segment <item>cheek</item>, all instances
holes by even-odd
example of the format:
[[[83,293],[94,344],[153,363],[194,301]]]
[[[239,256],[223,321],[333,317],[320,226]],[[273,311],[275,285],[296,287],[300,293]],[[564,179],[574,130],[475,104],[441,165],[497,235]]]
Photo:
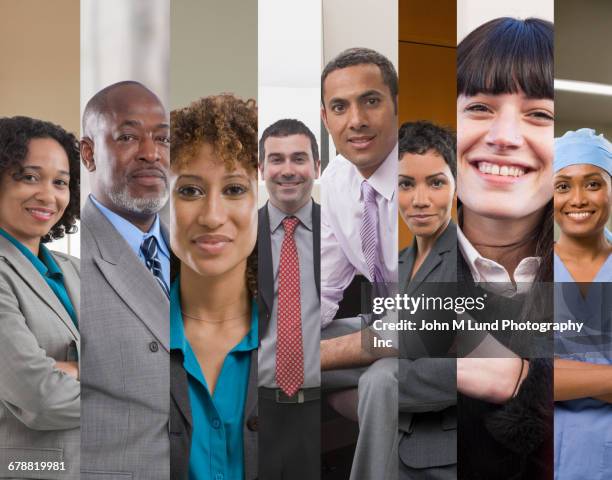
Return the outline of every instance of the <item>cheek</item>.
[[[187,232],[191,224],[197,219],[198,211],[196,202],[192,202],[190,203],[179,200],[173,200],[171,204],[170,226],[171,236],[171,247],[176,254],[180,256],[181,246],[188,241],[188,237]]]
[[[448,187],[436,192],[431,195],[432,200],[435,205],[440,212],[446,214],[450,211],[452,207],[453,197],[453,192],[452,188]]]

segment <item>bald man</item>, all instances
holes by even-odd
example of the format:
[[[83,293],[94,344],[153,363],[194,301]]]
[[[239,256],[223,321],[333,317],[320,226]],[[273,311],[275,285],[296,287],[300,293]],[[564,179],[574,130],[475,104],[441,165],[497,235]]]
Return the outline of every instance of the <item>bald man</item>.
[[[83,115],[82,162],[89,174],[92,191],[82,209],[82,274],[81,319],[82,350],[81,479],[86,480],[167,480],[169,476],[168,414],[169,410],[169,309],[168,290],[170,269],[167,231],[158,214],[168,200],[169,124],[165,109],[156,95],[139,82],[119,82],[98,92],[88,103]]]

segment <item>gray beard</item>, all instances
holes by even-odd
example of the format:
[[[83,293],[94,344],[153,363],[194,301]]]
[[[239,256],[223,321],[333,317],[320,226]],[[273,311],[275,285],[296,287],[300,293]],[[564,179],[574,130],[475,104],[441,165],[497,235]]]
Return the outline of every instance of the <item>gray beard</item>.
[[[133,213],[149,215],[157,213],[164,207],[167,202],[170,194],[166,188],[162,195],[156,198],[135,198],[130,195],[127,186],[125,186],[120,189],[111,189],[108,194],[113,204],[125,210]]]

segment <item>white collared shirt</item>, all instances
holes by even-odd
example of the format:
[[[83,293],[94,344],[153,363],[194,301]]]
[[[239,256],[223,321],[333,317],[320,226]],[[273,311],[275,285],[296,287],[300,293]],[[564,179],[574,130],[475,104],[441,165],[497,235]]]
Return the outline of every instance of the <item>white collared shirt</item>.
[[[475,283],[486,283],[486,289],[508,297],[517,294],[524,293],[528,290],[535,279],[540,265],[540,257],[527,257],[522,259],[514,271],[513,277],[517,287],[513,286],[511,277],[505,267],[490,259],[485,258],[478,252],[467,238],[459,227],[457,229],[457,238],[460,251],[469,267]]]
[[[363,201],[361,191],[361,184],[364,178],[353,164],[339,154],[328,165],[321,178],[321,315],[322,329],[333,320],[344,291],[350,284],[356,274],[361,274],[372,281],[361,245],[360,228],[362,219]],[[377,193],[379,248],[381,255],[382,273],[387,283],[397,282],[398,256],[397,233],[397,193],[398,148],[397,143],[385,160],[367,181]]]

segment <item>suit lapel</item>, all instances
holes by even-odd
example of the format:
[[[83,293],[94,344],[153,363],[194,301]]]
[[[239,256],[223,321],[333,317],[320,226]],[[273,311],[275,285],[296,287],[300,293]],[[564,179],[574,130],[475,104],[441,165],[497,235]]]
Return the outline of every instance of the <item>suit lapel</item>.
[[[313,243],[313,248],[314,270],[316,287],[318,296],[320,293],[320,250],[320,205],[313,201],[312,210]]]
[[[108,283],[135,314],[149,329],[167,351],[169,351],[169,301],[153,276],[133,252],[128,244],[101,212],[88,200],[83,209],[82,217],[95,239],[99,250],[99,256],[92,252],[93,260]]]
[[[16,247],[3,237],[0,237],[0,254],[13,269],[40,299],[45,303],[54,311],[61,321],[70,331],[76,340],[78,337],[78,333],[70,317],[58,298],[39,272],[32,264]]]
[[[57,255],[53,255],[59,267],[62,271],[64,279],[64,285],[71,301],[77,318],[77,324],[80,324],[80,277],[78,272],[72,262],[64,257]],[[71,318],[69,318],[67,324],[68,327],[78,339],[79,333]]]
[[[274,287],[273,267],[271,245],[271,234],[267,204],[259,210],[258,221],[258,288],[260,301],[268,312],[271,312],[273,303]],[[267,315],[264,314],[259,316],[259,339],[263,338],[267,330],[268,322]]]

